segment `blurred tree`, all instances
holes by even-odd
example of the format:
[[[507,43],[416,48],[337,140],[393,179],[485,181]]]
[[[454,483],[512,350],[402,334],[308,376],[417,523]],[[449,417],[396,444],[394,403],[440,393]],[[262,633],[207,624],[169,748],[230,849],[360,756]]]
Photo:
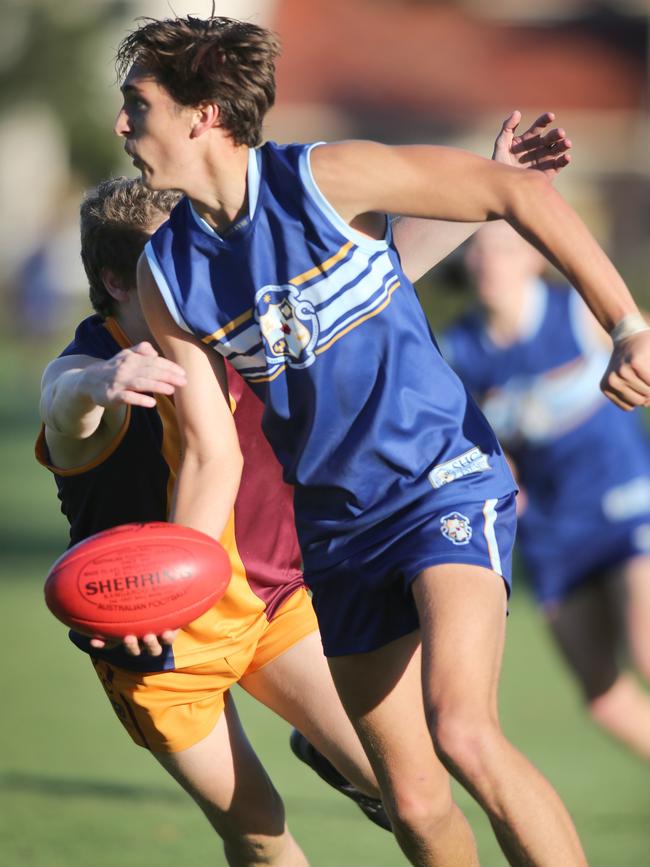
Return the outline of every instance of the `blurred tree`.
[[[26,102],[46,103],[57,112],[68,137],[71,169],[85,185],[95,183],[115,170],[121,153],[110,134],[112,115],[111,101],[116,97],[111,76],[112,50],[109,37],[134,9],[128,0],[103,0],[93,3],[66,0],[65,4],[42,0],[38,2],[8,4],[2,14],[14,25],[7,27],[3,41],[7,41],[8,34],[15,34],[15,41],[0,67],[0,113]],[[97,95],[105,91],[108,100],[98,100]]]

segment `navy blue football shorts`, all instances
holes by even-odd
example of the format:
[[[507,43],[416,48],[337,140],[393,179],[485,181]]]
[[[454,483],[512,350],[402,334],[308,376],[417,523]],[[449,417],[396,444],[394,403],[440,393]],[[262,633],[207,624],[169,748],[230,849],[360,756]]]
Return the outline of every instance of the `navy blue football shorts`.
[[[594,521],[587,526],[575,526],[574,536],[569,536],[560,532],[563,526],[572,526],[571,522],[559,520],[545,532],[536,526],[533,533],[527,526],[520,548],[521,557],[525,571],[531,583],[537,602],[542,606],[560,602],[566,598],[575,590],[591,582],[600,580],[621,566],[628,560],[637,556],[650,555],[650,514],[643,514],[632,520],[618,522]]]
[[[419,622],[411,587],[412,581],[427,567],[444,564],[464,564],[485,567],[502,576],[507,594],[511,588],[512,554],[516,528],[515,495],[469,503],[430,514],[404,529],[404,521],[386,542],[355,554],[327,570],[305,574],[305,581],[311,590],[326,657],[372,651],[417,629]]]

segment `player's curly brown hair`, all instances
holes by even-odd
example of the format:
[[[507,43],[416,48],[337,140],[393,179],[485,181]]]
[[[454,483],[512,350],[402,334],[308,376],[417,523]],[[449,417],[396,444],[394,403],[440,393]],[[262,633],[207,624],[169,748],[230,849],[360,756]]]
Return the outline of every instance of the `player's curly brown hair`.
[[[205,101],[214,101],[219,105],[221,124],[237,145],[258,146],[262,139],[262,123],[275,98],[275,60],[280,50],[279,40],[271,31],[253,24],[219,16],[203,19],[188,17],[159,20],[147,18],[139,19],[144,23],[122,40],[117,50],[116,67],[119,82],[123,81],[134,62],[152,75],[177,103],[186,106],[195,106]]]
[[[140,180],[117,177],[105,181],[86,193],[80,208],[81,258],[89,283],[89,297],[94,310],[103,318],[113,315],[116,303],[105,287],[103,278],[106,271],[110,271],[119,278],[126,288],[135,290],[138,259],[153,230],[168,217],[169,213],[182,196],[176,191],[150,191]]]

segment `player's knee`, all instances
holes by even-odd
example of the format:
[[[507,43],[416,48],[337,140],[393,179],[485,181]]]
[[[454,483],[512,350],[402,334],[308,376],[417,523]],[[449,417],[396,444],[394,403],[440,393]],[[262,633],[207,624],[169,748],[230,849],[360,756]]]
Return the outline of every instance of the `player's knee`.
[[[274,788],[269,786],[263,797],[257,798],[235,799],[228,810],[224,811],[217,808],[211,803],[201,799],[197,799],[210,822],[222,839],[229,864],[239,865],[278,864],[290,835],[287,831],[284,806],[281,797]]]
[[[453,803],[448,786],[442,787],[438,790],[414,793],[407,785],[400,791],[394,792],[392,796],[383,800],[389,814],[395,835],[399,838],[414,840],[425,840],[438,833],[441,826],[451,818],[453,807]]]
[[[254,805],[250,806],[243,817],[230,816],[230,821],[222,823],[219,832],[223,840],[224,850],[229,864],[238,867],[257,867],[257,865],[280,865],[288,862],[286,855],[291,846],[292,839],[287,829],[283,804],[278,794],[276,803],[271,810],[268,803],[265,810],[256,810]]]
[[[285,855],[291,847],[292,839],[285,827],[281,835],[269,837],[265,835],[247,834],[230,838],[224,838],[224,851],[229,865],[236,867],[256,867],[264,865],[281,865],[288,862]]]
[[[481,717],[457,712],[438,712],[431,718],[430,729],[437,754],[444,765],[454,776],[477,783],[479,779],[485,775],[498,744],[503,738],[498,722],[487,714]]]

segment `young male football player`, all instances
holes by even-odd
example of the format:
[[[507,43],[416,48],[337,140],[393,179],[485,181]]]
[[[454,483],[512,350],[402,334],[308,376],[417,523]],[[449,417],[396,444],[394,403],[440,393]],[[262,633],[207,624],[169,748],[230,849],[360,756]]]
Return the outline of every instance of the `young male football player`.
[[[642,405],[650,397],[650,337],[627,287],[581,221],[539,173],[517,171],[451,148],[391,147],[369,142],[259,147],[262,120],[274,97],[275,36],[257,26],[224,18],[147,21],[124,40],[118,54],[124,100],[114,128],[151,189],[176,188],[186,195],[148,245],[138,275],[144,313],[164,354],[185,368],[188,383],[176,394],[184,454],[177,480],[173,519],[220,538],[240,484],[242,458],[228,403],[224,359],[229,360],[265,404],[263,429],[295,490],[296,521],[305,570],[336,688],[373,764],[397,838],[412,864],[458,866],[477,863],[471,829],[452,800],[446,771],[452,772],[485,810],[508,860],[514,864],[581,865],[586,862],[570,817],[549,782],[506,740],[498,724],[497,697],[515,521],[514,482],[493,432],[437,349],[422,310],[392,243],[388,213],[471,222],[503,217],[559,264],[616,341],[607,390],[622,406]]]
[[[262,864],[303,865],[307,861],[285,826],[283,804],[244,733],[228,690],[235,682],[298,729],[292,735],[293,750],[331,784],[355,800],[370,819],[385,828],[390,827],[377,794],[373,773],[337,697],[323,654],[311,602],[303,584],[293,518],[292,491],[282,480],[277,461],[260,431],[262,404],[230,369],[230,397],[245,465],[242,483],[222,541],[230,555],[234,573],[224,598],[186,628],[166,635],[162,645],[156,636],[130,637],[114,648],[72,632],[73,642],[89,654],[115,712],[137,745],[148,748],[164,768],[192,795],[222,838],[228,864],[246,867]],[[63,512],[70,522],[70,543],[120,523],[167,519],[179,457],[179,440],[172,395],[187,382],[182,368],[157,354],[140,309],[135,285],[137,261],[146,240],[167,216],[178,194],[150,191],[137,180],[113,179],[88,194],[81,208],[82,254],[96,315],[81,322],[71,343],[44,372],[41,405],[43,427],[37,445],[37,458],[54,473]],[[339,771],[314,749],[314,744],[330,757]]]

